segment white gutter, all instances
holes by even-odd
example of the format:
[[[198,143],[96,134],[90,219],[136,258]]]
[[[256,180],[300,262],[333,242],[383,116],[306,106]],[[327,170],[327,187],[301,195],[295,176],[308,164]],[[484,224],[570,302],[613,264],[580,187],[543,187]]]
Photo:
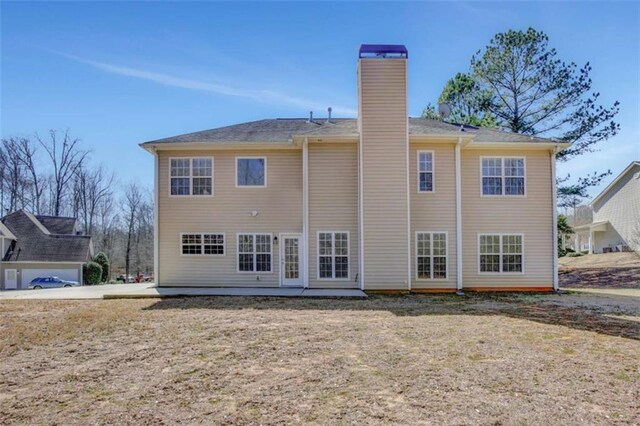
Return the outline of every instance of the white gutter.
[[[303,287],[308,289],[309,285],[309,217],[308,170],[308,140],[306,137],[303,143],[303,221],[303,249],[304,253],[302,258],[304,262],[303,269]]]
[[[361,61],[359,59],[358,64],[358,121],[357,123],[359,136],[358,147],[358,172],[359,188],[358,192],[359,214],[359,221],[358,225],[359,231],[359,274],[358,278],[360,282],[360,289],[364,290],[364,225],[364,208],[363,175],[362,177],[363,169],[363,146],[361,118],[362,116],[362,90],[360,82],[360,65]]]
[[[557,230],[557,198],[556,175],[556,154],[559,150],[558,146],[553,150],[551,152],[551,174],[552,196],[552,234],[553,256],[552,264],[553,280],[553,285],[554,291],[558,291],[559,287],[558,282],[558,254],[557,239],[558,235]]]
[[[154,148],[152,152],[154,156],[154,230],[153,228],[154,236],[154,243],[153,247],[154,253],[154,279],[156,286],[159,286],[159,277],[160,279],[159,270],[159,159],[158,154]]]
[[[456,281],[456,291],[458,294],[462,294],[463,275],[462,274],[462,227],[461,204],[461,150],[462,138],[458,138],[458,142],[455,146],[455,183],[456,189],[455,193],[456,207]]]

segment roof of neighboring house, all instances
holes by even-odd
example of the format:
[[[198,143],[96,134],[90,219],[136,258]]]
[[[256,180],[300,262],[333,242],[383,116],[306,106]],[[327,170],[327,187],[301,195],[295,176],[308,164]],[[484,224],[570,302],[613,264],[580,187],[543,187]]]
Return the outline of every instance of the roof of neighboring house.
[[[73,227],[70,227],[72,217],[68,218],[45,216],[35,216],[30,213],[20,210],[4,217],[0,221],[14,236],[14,241],[2,261],[56,262],[86,262],[91,255],[91,236],[73,234],[75,227],[75,219],[73,219]]]
[[[191,133],[150,141],[143,144],[186,143],[210,143],[214,142],[225,143],[265,143],[290,142],[293,137],[315,136],[326,135],[353,136],[358,137],[357,119],[333,118],[329,121],[325,118],[318,118],[311,121],[305,118],[278,118],[260,120]],[[502,130],[481,128],[430,119],[409,117],[409,134],[414,136],[425,135],[433,136],[458,134],[472,136],[475,142],[513,142],[536,143],[556,143],[554,140],[519,134]]]
[[[640,166],[640,161],[632,161],[610,184],[591,201],[590,205],[594,204],[611,190],[624,176],[637,166]]]
[[[11,231],[3,225],[1,221],[0,223],[0,238],[4,238],[15,239],[15,237]]]
[[[36,219],[52,234],[75,234],[76,228],[77,219],[72,217],[63,217],[51,216],[35,215]]]

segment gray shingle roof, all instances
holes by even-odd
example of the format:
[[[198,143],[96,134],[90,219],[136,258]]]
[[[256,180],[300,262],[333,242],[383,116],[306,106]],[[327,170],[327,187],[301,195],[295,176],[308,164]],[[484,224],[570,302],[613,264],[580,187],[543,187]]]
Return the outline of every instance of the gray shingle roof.
[[[145,144],[184,143],[207,143],[211,142],[228,143],[247,143],[258,142],[265,143],[290,142],[294,136],[347,135],[358,136],[357,119],[332,119],[329,123],[326,118],[318,118],[311,122],[305,118],[279,118],[261,120],[233,125],[146,142]],[[459,133],[474,136],[474,142],[525,142],[529,143],[544,142],[553,142],[549,139],[518,134],[506,131],[467,126],[430,119],[409,117],[409,135],[438,135]]]
[[[69,233],[56,233],[60,231],[69,231],[70,218],[43,217],[50,224],[51,228],[47,228],[36,216],[24,211],[17,211],[1,219],[2,224],[16,237],[9,250],[4,256],[3,261],[57,262],[86,262],[90,256],[91,244],[91,237]]]
[[[77,218],[69,217],[61,217],[51,216],[35,215],[36,219],[52,234],[75,234]]]

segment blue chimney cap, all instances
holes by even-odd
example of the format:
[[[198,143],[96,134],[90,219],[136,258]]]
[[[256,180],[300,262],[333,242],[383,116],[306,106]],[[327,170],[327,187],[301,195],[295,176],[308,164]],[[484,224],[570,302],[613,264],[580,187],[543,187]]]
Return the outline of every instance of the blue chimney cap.
[[[403,45],[395,45],[373,44],[362,44],[359,50],[359,57],[362,58],[372,57],[387,58],[408,58],[408,52],[407,48]]]

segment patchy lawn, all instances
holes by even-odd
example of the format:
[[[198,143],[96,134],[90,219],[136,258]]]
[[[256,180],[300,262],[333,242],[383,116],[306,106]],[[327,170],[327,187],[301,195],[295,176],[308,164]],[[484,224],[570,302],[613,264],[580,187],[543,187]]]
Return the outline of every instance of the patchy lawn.
[[[372,297],[367,300],[232,298],[188,298],[152,300],[70,301],[0,301],[0,424],[193,423],[244,424],[321,423],[360,424],[365,423],[536,424],[637,424],[640,420],[640,304],[637,298],[590,295],[480,295],[462,298],[447,296]]]
[[[605,254],[594,254],[576,257],[570,257],[566,256],[559,259],[559,283],[561,288],[640,288],[640,256],[635,253],[607,253]]]

